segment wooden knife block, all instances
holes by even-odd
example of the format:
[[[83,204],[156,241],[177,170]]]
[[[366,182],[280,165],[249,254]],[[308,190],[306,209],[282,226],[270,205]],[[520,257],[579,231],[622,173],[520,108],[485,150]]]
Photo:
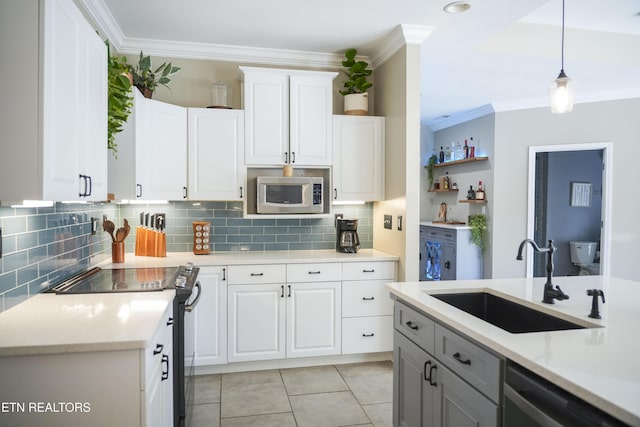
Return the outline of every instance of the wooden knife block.
[[[136,231],[136,235],[135,256],[166,257],[166,233],[144,228],[145,227],[139,227]]]

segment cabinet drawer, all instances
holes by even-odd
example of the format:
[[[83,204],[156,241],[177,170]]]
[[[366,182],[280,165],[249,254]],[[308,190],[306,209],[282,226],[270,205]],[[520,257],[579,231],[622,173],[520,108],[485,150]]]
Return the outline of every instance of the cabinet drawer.
[[[341,263],[317,263],[313,264],[287,264],[286,268],[287,272],[287,280],[289,283],[302,282],[316,282],[339,281],[341,280]]]
[[[153,336],[148,342],[144,351],[145,355],[144,363],[145,364],[143,373],[145,376],[140,383],[146,385],[147,381],[152,378],[154,372],[160,369],[165,371],[168,367],[166,364],[172,363],[173,353],[172,347],[173,333],[173,321],[172,316],[173,310],[173,306],[171,303],[163,315],[162,319]],[[166,366],[162,366],[164,357],[165,360],[168,356],[168,361],[164,362]]]
[[[269,284],[286,283],[286,269],[284,264],[266,264],[264,265],[249,265],[229,266],[228,275],[228,285],[243,284]]]
[[[343,273],[343,280],[357,280],[382,279],[395,280],[395,262],[390,261],[388,262],[375,262],[369,261],[367,262],[347,262],[343,263],[342,271]]]
[[[425,236],[428,238],[433,238],[445,241],[454,242],[456,238],[456,230],[452,230],[439,228],[435,227],[424,227],[424,232],[423,236]],[[421,232],[423,231],[421,228]]]
[[[436,325],[436,335],[435,356],[443,363],[448,366],[451,370],[495,402],[499,402],[499,387],[501,379],[501,359],[484,349],[440,325]]]
[[[350,318],[342,320],[342,354],[366,353],[388,351],[392,351],[393,347],[393,316],[373,316],[369,317]]]
[[[383,280],[376,280],[374,281],[344,281],[342,287],[342,313],[343,317],[355,317],[368,316],[389,315],[393,315],[393,302],[389,296],[389,292],[385,285],[387,282]]]
[[[425,316],[417,311],[400,302],[396,301],[394,309],[394,327],[425,350],[430,353],[434,354],[435,330],[435,322]]]

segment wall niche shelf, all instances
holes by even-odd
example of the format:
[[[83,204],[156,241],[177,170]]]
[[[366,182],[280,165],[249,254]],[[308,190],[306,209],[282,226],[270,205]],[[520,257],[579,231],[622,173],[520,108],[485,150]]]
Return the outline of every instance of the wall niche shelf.
[[[472,163],[480,161],[484,161],[488,160],[488,156],[482,156],[480,157],[476,157],[458,160],[435,164],[434,167],[436,168],[445,167],[453,165],[469,163]]]
[[[485,199],[481,199],[483,200],[459,200],[460,203],[464,203],[479,204],[487,203],[487,200]]]
[[[431,189],[427,191],[429,192],[440,193],[456,193],[460,190],[456,189]]]

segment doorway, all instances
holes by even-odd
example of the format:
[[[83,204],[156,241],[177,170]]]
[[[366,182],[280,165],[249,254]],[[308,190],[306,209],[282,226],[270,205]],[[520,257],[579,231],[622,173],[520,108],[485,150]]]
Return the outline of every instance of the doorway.
[[[609,270],[609,234],[611,183],[611,143],[589,143],[530,147],[529,160],[528,233],[541,246],[546,246],[547,240],[552,239],[557,250],[554,256],[554,276],[597,274],[606,275]],[[576,265],[572,263],[569,241],[596,242],[590,245],[595,256],[592,263]],[[546,275],[544,254],[536,254],[532,251],[527,251],[527,277],[541,277]]]

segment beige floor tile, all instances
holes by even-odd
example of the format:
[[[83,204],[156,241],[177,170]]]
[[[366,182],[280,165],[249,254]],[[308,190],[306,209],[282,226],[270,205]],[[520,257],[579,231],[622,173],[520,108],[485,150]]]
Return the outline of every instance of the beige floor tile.
[[[365,424],[370,422],[365,413],[351,393],[347,391],[342,392],[311,394],[294,396],[290,396],[291,405],[298,425],[298,427],[335,426],[349,426],[361,424]]]
[[[194,404],[213,403],[219,403],[220,401],[221,375],[215,374],[217,375],[201,375],[195,377],[195,389]]]
[[[350,364],[336,365],[336,367],[342,376],[346,378],[346,377],[381,374],[392,373],[393,370],[392,361],[380,361],[378,362],[371,362]]]
[[[221,419],[221,427],[296,427],[296,423],[292,413],[288,412],[286,413],[262,415],[243,417]]]
[[[247,372],[227,373],[222,375],[222,384],[223,388],[229,386],[236,386],[254,384],[283,384],[279,370],[265,370],[263,371],[253,371]]]
[[[291,408],[279,371],[259,371],[228,374],[223,374],[222,378],[221,413],[222,418],[290,412]]]
[[[367,415],[372,422],[375,427],[392,427],[392,403],[381,403],[383,404],[364,405],[362,406]]]
[[[281,370],[282,377],[288,395],[294,395],[342,391],[347,391],[348,387],[334,366],[320,366],[304,368],[286,369]]]
[[[192,406],[191,427],[218,427],[220,424],[220,403],[215,403],[213,404],[201,404]]]
[[[392,401],[393,391],[393,373],[385,373],[387,374],[367,375],[345,377],[345,381],[360,404],[362,405],[382,403],[387,403]]]

